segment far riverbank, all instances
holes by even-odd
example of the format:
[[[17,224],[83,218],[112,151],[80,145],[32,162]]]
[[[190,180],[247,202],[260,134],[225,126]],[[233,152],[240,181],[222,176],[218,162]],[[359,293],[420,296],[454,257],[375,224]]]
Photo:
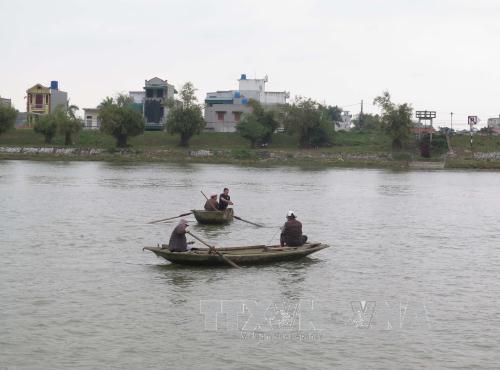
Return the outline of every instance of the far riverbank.
[[[386,136],[379,133],[337,132],[333,145],[325,148],[305,149],[297,149],[296,138],[285,134],[275,134],[271,144],[264,148],[250,149],[248,143],[236,133],[203,133],[192,138],[189,149],[178,147],[178,138],[163,132],[147,132],[142,135],[130,139],[130,147],[123,149],[115,148],[113,138],[100,132],[82,131],[75,139],[75,145],[65,147],[61,137],[55,137],[53,144],[44,144],[42,135],[38,135],[29,129],[11,131],[0,136],[0,159],[31,160],[69,160],[141,162],[172,162],[217,163],[248,165],[294,165],[408,169],[453,169],[460,168],[483,169],[500,169],[500,137],[476,135],[474,139],[474,148],[470,151],[470,138],[466,135],[455,135],[452,141],[453,153],[433,153],[432,157],[427,159],[421,158],[417,149],[413,147],[401,152],[391,152],[389,142]]]

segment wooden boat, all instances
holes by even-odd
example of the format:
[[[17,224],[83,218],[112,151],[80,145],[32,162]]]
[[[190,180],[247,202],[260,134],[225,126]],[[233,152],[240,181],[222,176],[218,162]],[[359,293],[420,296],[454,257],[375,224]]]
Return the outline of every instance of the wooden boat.
[[[298,259],[313,253],[329,247],[329,245],[318,243],[307,243],[302,246],[296,247],[281,247],[277,245],[268,246],[264,245],[260,245],[240,247],[222,247],[216,249],[227,258],[239,265],[254,265],[293,260]],[[209,249],[198,249],[185,252],[170,252],[167,245],[162,245],[162,247],[146,247],[142,249],[154,252],[158,257],[162,257],[171,262],[177,264],[197,266],[229,266],[221,257],[214,253],[209,253]]]
[[[223,211],[217,211],[195,210],[191,210],[195,217],[198,223],[203,224],[224,224],[233,221],[234,213],[233,208],[228,208]]]

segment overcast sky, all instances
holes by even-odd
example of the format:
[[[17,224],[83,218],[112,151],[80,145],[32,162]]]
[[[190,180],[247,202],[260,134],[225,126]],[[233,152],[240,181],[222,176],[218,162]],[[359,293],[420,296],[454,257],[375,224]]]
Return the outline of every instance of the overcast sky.
[[[479,115],[483,126],[488,118],[500,115],[500,46],[500,0],[312,0],[190,1],[148,0],[26,0],[22,1],[0,0],[0,96],[11,98],[16,109],[25,111],[25,90],[37,83],[48,85],[53,80],[58,80],[60,89],[68,92],[71,103],[81,107],[95,107],[105,97],[132,90],[141,90],[145,80],[156,76],[168,80],[178,88],[186,81],[192,81],[198,90],[198,96],[202,101],[207,91],[237,89],[237,80],[243,72],[250,78],[269,76],[268,91],[290,91],[291,96],[301,95],[357,113],[363,98],[366,112],[379,112],[372,104],[374,97],[388,89],[396,103],[410,102],[415,110],[437,110],[437,125],[449,124],[451,111],[455,125],[465,126],[467,115]]]

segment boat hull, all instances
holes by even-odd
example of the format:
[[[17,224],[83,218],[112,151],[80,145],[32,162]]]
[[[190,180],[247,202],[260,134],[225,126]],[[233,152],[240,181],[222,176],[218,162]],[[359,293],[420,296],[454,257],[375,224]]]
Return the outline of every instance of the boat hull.
[[[232,208],[228,208],[224,211],[217,211],[195,210],[191,211],[194,215],[198,223],[203,224],[226,224],[233,221],[234,214]]]
[[[296,260],[321,250],[329,247],[329,245],[318,243],[308,243],[299,247],[284,247],[282,248],[278,245],[270,246],[258,245],[260,246],[242,247],[216,248],[217,250],[227,258],[239,265],[254,265],[274,263],[284,261]],[[172,252],[166,248],[154,247],[148,247],[144,248],[169,261],[176,264],[195,266],[228,266],[228,263],[216,254],[212,254],[208,253],[208,249],[201,249],[185,252]]]

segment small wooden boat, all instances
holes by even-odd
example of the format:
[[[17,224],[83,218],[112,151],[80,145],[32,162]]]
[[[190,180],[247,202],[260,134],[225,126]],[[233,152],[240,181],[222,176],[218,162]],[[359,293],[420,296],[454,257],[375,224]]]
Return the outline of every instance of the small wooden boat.
[[[329,245],[318,243],[307,243],[302,246],[296,247],[281,247],[277,245],[268,246],[262,245],[239,247],[222,247],[216,249],[227,258],[239,265],[254,265],[293,260],[298,259],[318,251],[329,247]],[[197,249],[185,252],[170,252],[167,245],[162,245],[162,247],[146,247],[142,249],[154,252],[157,256],[162,257],[173,263],[185,265],[200,266],[228,266],[227,262],[215,253],[209,253],[209,249]]]
[[[217,211],[195,210],[191,210],[195,217],[198,223],[203,224],[224,224],[233,221],[234,213],[233,208],[228,208],[223,211]]]

